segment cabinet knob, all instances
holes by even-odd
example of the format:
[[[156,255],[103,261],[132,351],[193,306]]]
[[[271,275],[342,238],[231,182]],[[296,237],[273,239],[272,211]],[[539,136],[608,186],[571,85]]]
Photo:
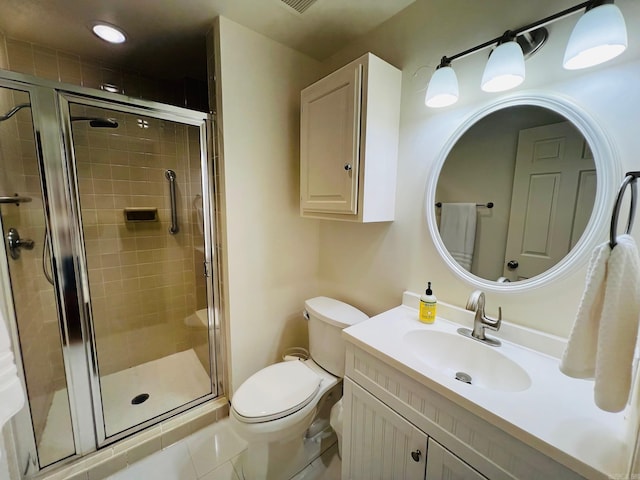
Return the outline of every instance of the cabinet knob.
[[[347,171],[351,171],[352,169],[352,165],[350,164],[345,164],[344,166],[344,170]]]
[[[508,260],[507,267],[511,270],[513,270],[519,267],[519,265],[518,261],[514,260],[510,260],[509,262]]]
[[[415,462],[419,462],[421,457],[422,453],[419,449],[416,450],[411,452],[411,456],[412,458]]]

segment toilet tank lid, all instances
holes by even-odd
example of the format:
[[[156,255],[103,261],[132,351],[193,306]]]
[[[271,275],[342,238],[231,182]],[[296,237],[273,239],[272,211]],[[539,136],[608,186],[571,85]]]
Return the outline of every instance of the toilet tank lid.
[[[305,308],[309,314],[314,316],[330,324],[343,328],[359,323],[369,318],[365,313],[350,305],[335,299],[322,296],[309,299],[305,301]]]

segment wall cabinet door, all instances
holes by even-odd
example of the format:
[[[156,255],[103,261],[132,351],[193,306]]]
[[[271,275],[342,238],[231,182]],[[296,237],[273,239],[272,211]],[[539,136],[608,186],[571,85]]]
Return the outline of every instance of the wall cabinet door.
[[[483,476],[459,458],[453,454],[431,438],[428,439],[428,450],[426,472],[426,480],[488,480]]]
[[[342,475],[344,479],[355,480],[393,480],[423,480],[425,475],[427,440],[426,434],[414,426],[349,379],[344,378],[344,426]]]
[[[301,91],[300,186],[300,214],[305,217],[364,222],[390,221],[394,220],[400,109],[401,73],[398,69],[369,53],[359,58]]]
[[[357,196],[359,161],[362,64],[351,64],[316,83],[302,92],[301,99],[301,207],[304,211],[357,214]]]

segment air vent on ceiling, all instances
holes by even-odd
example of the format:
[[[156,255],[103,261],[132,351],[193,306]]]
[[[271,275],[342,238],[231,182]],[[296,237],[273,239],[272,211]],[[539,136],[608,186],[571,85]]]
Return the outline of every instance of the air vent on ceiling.
[[[285,4],[301,14],[305,12],[308,8],[314,4],[318,0],[280,0]]]

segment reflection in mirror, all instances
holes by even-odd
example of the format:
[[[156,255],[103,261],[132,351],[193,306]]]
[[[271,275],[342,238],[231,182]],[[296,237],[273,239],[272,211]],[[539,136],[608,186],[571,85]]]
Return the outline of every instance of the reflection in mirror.
[[[563,259],[580,239],[591,216],[596,194],[596,171],[591,149],[579,130],[563,116],[547,108],[528,105],[517,105],[495,111],[476,122],[461,136],[447,155],[437,182],[435,199],[442,207],[434,206],[441,239],[451,255],[465,270],[485,280],[514,282],[534,277],[547,271]],[[487,202],[493,202],[493,208],[486,208]]]

